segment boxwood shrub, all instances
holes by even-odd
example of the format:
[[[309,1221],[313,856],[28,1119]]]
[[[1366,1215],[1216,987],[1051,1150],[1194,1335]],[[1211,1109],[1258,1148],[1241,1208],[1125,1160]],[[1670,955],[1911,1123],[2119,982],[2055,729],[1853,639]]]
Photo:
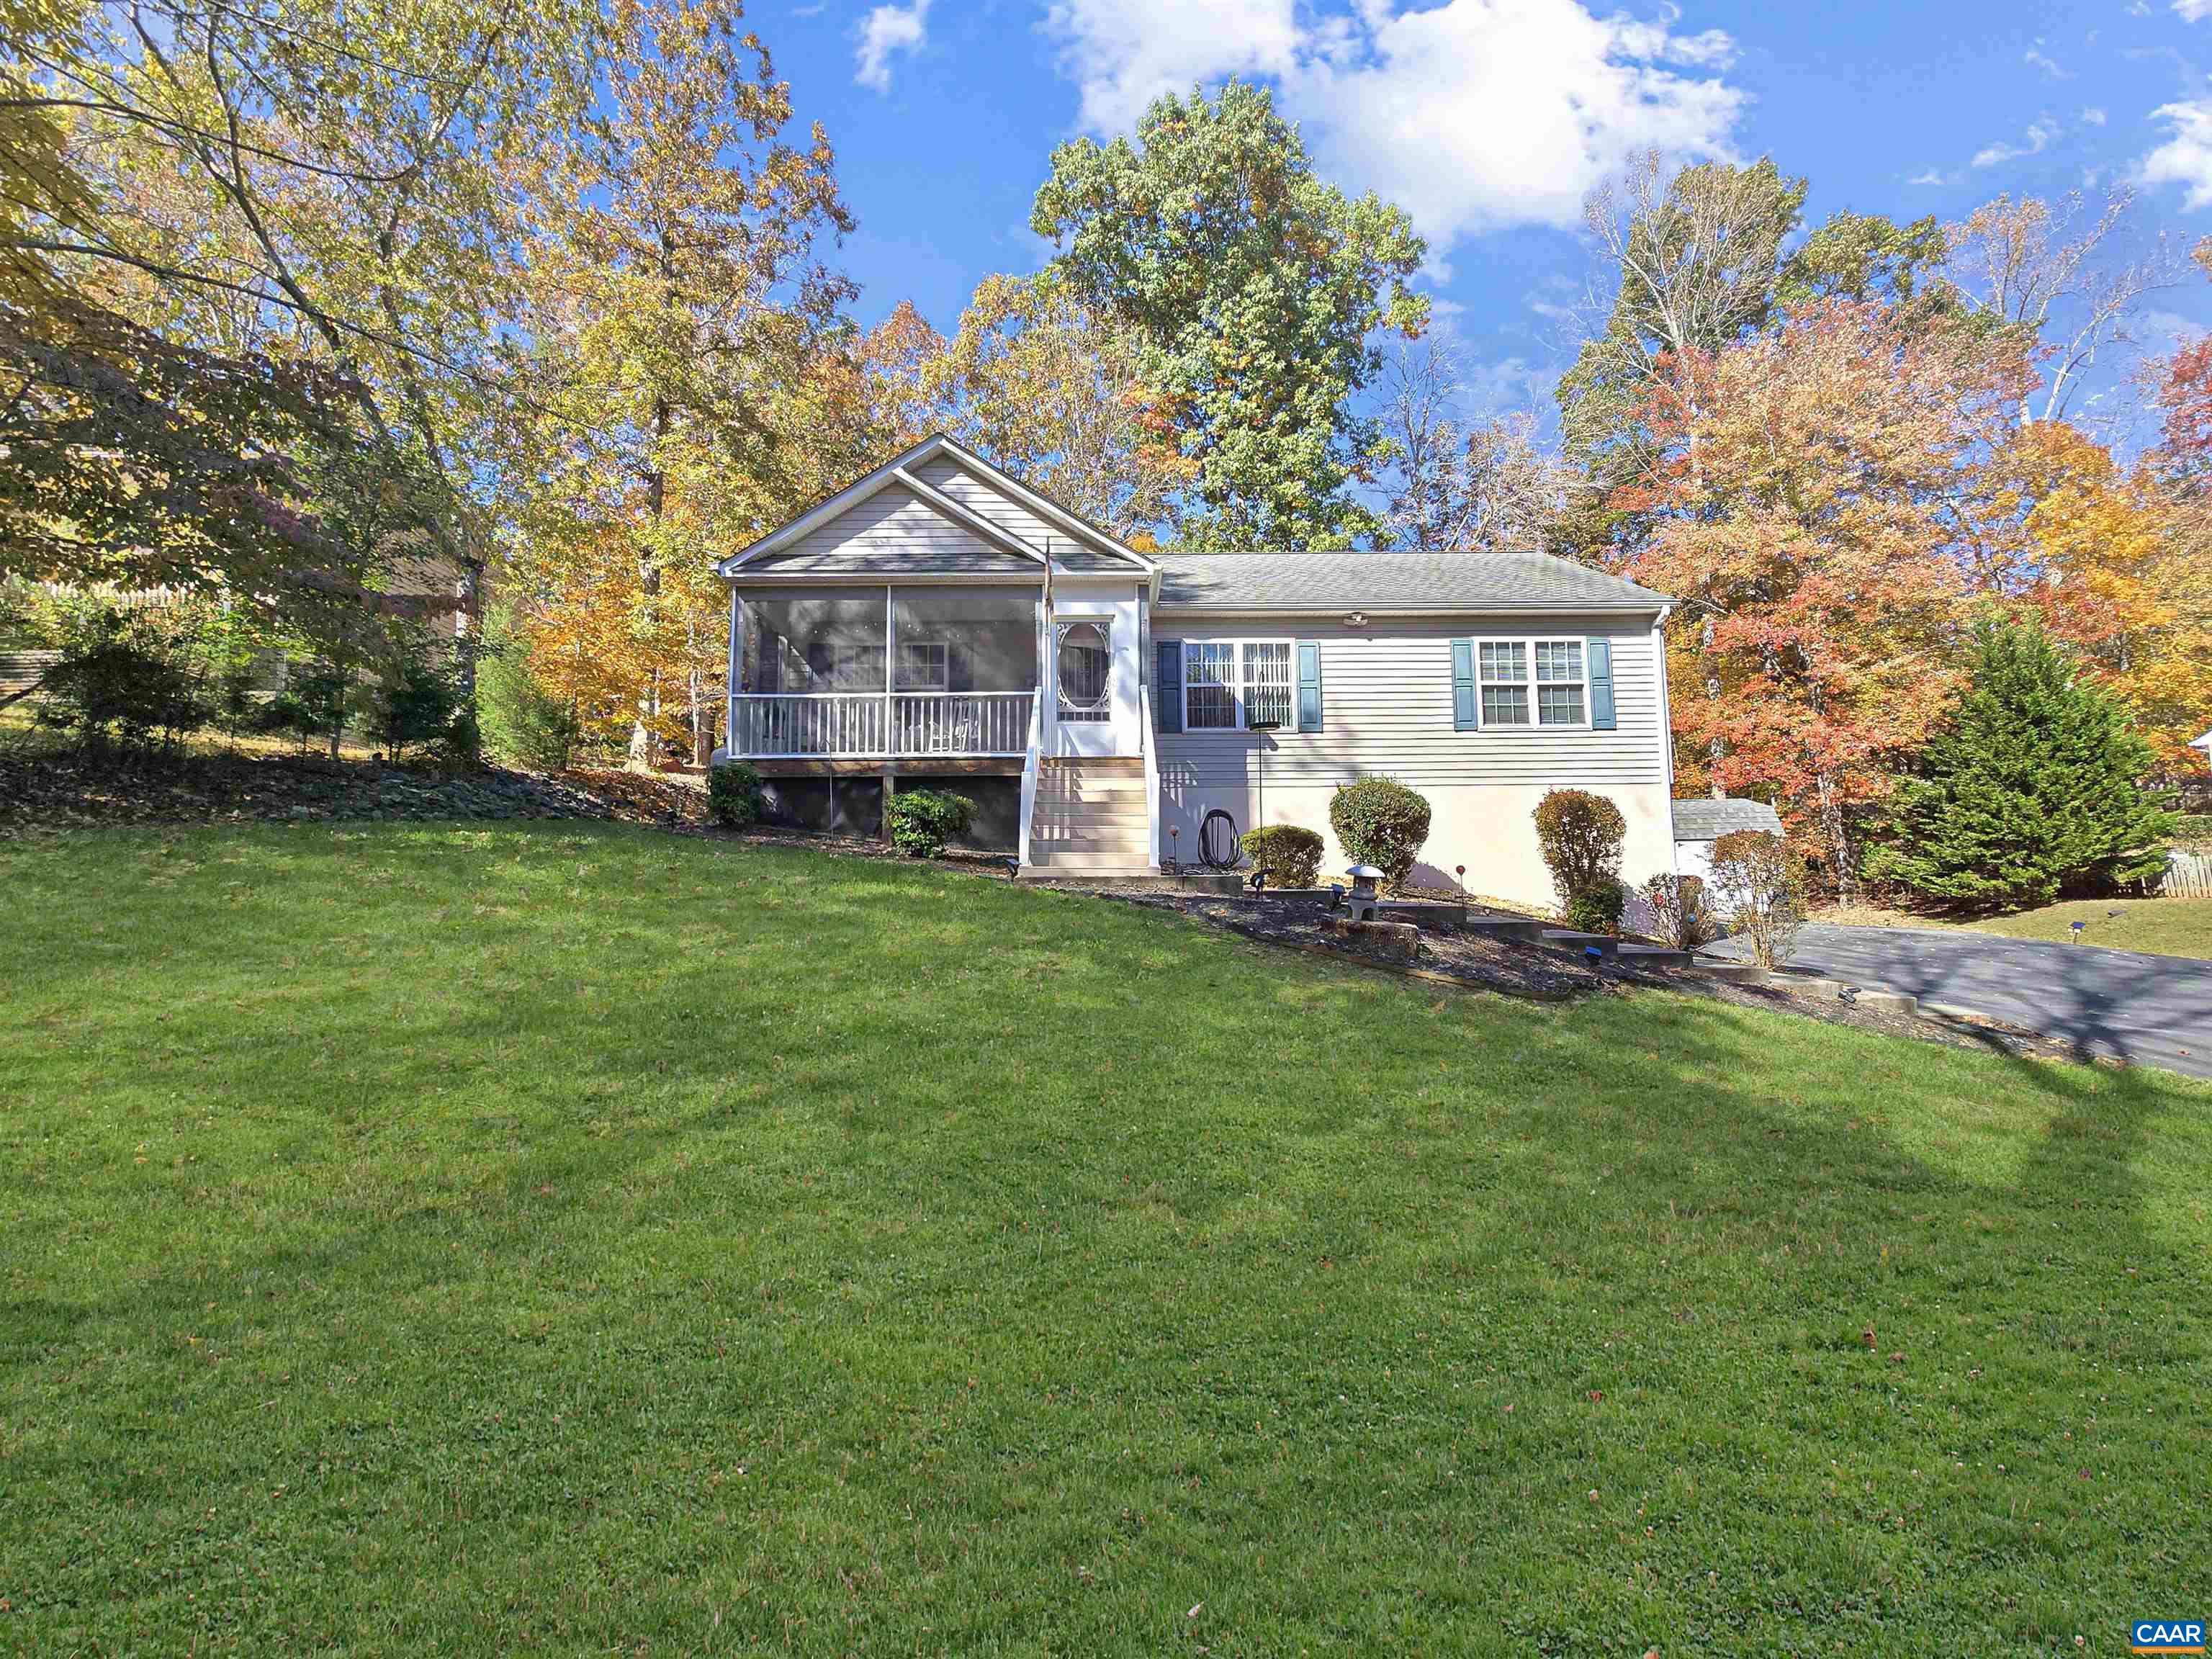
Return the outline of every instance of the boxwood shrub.
[[[762,779],[757,769],[745,762],[727,762],[711,768],[708,781],[709,812],[716,823],[726,828],[744,828],[756,823],[762,815]]]
[[[1411,872],[1429,833],[1431,819],[1431,805],[1417,792],[1390,777],[1375,775],[1340,787],[1332,797],[1328,816],[1339,843],[1352,859],[1382,869],[1393,889],[1401,885]]]
[[[1260,827],[1244,833],[1240,848],[1256,870],[1266,871],[1269,886],[1289,888],[1309,888],[1316,885],[1325,842],[1319,833],[1296,825],[1278,824]]]
[[[973,814],[973,804],[964,797],[939,791],[917,789],[893,793],[885,813],[894,846],[911,858],[933,858],[941,854],[949,840],[967,831]]]

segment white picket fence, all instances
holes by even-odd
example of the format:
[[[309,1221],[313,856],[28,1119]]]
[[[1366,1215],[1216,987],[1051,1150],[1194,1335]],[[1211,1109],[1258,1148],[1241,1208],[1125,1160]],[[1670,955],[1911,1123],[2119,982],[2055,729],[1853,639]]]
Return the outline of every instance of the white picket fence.
[[[2212,896],[2212,853],[2177,851],[2170,852],[2167,865],[2156,890],[2161,896],[2176,897]]]

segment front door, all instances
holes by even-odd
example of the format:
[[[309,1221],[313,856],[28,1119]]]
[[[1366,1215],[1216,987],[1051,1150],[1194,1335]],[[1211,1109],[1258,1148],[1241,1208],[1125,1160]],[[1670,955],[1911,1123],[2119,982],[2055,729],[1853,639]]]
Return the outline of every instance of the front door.
[[[1059,754],[1108,756],[1136,751],[1127,746],[1133,722],[1123,705],[1133,702],[1135,678],[1134,640],[1118,637],[1130,631],[1111,611],[1094,614],[1056,612],[1054,618],[1054,675],[1056,750]]]

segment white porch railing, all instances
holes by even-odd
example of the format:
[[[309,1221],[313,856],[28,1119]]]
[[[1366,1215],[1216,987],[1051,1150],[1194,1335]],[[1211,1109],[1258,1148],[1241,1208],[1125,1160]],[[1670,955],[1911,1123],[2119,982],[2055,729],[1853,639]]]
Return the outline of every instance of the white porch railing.
[[[1028,749],[1036,694],[1027,691],[988,693],[921,693],[738,694],[729,698],[730,755],[738,758],[965,757],[1022,757]]]

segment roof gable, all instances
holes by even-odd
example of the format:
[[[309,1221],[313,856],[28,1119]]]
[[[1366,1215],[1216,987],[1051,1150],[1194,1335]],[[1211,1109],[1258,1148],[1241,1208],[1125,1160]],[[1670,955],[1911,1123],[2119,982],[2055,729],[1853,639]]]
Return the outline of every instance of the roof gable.
[[[888,491],[896,490],[974,538],[1042,571],[1048,558],[1059,568],[1078,570],[1104,568],[1152,577],[1156,567],[1140,556],[938,433],[843,488],[796,518],[719,563],[718,572],[727,578],[784,566],[797,548],[820,544],[823,532]],[[883,567],[893,569],[960,568],[906,560]],[[873,569],[863,558],[854,569]],[[1055,545],[1054,531],[1065,544]]]

